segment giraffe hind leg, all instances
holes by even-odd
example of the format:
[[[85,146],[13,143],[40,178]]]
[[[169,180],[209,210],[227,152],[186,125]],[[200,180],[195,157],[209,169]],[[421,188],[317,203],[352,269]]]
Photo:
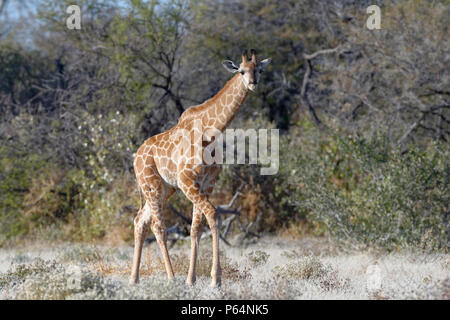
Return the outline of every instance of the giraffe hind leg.
[[[142,252],[143,243],[145,238],[145,234],[150,224],[159,246],[165,263],[166,270],[169,280],[173,278],[173,270],[167,248],[167,239],[166,228],[162,217],[163,209],[168,197],[176,190],[165,185],[160,177],[154,175],[151,180],[145,180],[141,189],[146,200],[144,207],[139,212],[135,220],[135,244],[132,271],[130,282],[136,284],[139,280],[139,268]]]
[[[169,281],[173,279],[174,274],[168,251],[167,244],[167,234],[166,229],[163,218],[162,213],[167,200],[175,191],[175,189],[164,184],[163,185],[163,195],[160,199],[159,203],[155,203],[154,211],[152,209],[152,216],[151,229],[155,236],[165,263],[165,267]]]
[[[145,204],[143,208],[139,210],[138,214],[134,222],[134,226],[135,244],[133,262],[130,283],[137,283],[139,280],[139,268],[142,252],[143,244],[147,230],[150,225],[163,254],[169,279],[173,277],[173,273],[167,251],[166,242],[166,230],[162,220],[162,213],[163,207],[167,199],[175,190],[166,185],[159,174],[153,158],[150,156],[144,157],[140,156],[136,158],[134,165],[138,186],[145,199]]]
[[[143,244],[148,227],[150,223],[151,216],[150,215],[150,210],[148,206],[147,201],[144,206],[139,210],[138,214],[134,220],[134,235],[135,241],[133,261],[130,281],[131,285],[139,282],[139,269],[140,263]]]

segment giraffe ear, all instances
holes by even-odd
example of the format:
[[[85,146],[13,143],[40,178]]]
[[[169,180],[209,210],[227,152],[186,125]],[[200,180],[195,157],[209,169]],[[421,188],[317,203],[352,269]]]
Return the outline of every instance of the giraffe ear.
[[[235,63],[230,60],[226,60],[222,62],[222,64],[228,72],[235,73],[239,71],[239,67],[235,65]]]
[[[268,59],[265,59],[259,62],[259,65],[258,63],[261,72],[265,70],[266,67],[270,64],[272,60],[271,58],[266,58]]]

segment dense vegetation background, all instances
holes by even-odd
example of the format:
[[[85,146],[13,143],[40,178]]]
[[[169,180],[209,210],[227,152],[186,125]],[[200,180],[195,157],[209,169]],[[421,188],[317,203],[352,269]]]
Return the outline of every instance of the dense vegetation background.
[[[286,236],[325,235],[348,244],[383,247],[392,250],[411,246],[447,250],[449,245],[450,71],[450,1],[340,1],[214,0],[154,1],[62,0],[34,1],[1,0],[0,5],[0,247],[31,239],[48,240],[132,242],[132,220],[139,206],[139,197],[132,168],[133,153],[146,138],[171,127],[186,108],[202,102],[217,92],[230,76],[220,65],[223,59],[238,60],[243,49],[256,48],[261,58],[271,57],[274,61],[263,75],[257,93],[250,96],[232,126],[242,128],[280,128],[280,172],[273,176],[260,176],[258,166],[226,166],[214,193],[215,204],[225,204],[242,184],[243,189],[237,205],[241,207],[240,221],[253,229],[251,234],[274,233]],[[66,8],[75,2],[82,8],[82,30],[68,30]],[[366,7],[375,3],[381,7],[381,30],[368,30]],[[174,208],[190,217],[190,203],[180,193],[171,199]],[[167,208],[167,225],[184,222]]]

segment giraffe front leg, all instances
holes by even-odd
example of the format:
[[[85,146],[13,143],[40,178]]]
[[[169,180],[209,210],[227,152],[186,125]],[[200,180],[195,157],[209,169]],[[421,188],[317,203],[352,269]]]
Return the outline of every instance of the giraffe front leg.
[[[147,203],[139,212],[137,216],[134,220],[134,231],[135,243],[133,260],[132,269],[130,280],[130,284],[135,284],[139,282],[139,270],[141,258],[143,244],[146,232],[148,228],[150,220],[150,214],[148,210]]]
[[[221,283],[221,272],[219,258],[218,232],[217,227],[217,215],[214,206],[210,203],[206,189],[202,189],[202,184],[198,181],[204,181],[198,175],[197,168],[185,168],[184,170],[180,170],[178,177],[179,186],[180,188],[186,196],[193,204],[206,218],[211,229],[213,242],[213,260],[211,273],[212,279],[212,286],[219,286]],[[196,250],[197,246],[195,243],[195,257],[196,255]]]
[[[186,281],[186,284],[191,285],[195,284],[196,278],[196,264],[197,260],[198,250],[199,243],[203,229],[202,220],[202,214],[198,207],[194,205],[193,212],[193,216],[190,234],[191,238],[191,249],[190,262],[188,274]]]
[[[204,212],[212,233],[213,258],[212,264],[211,275],[212,279],[211,286],[215,287],[221,285],[221,268],[219,258],[219,240],[217,224],[217,217],[218,219],[217,213],[214,207],[208,202],[203,212]]]

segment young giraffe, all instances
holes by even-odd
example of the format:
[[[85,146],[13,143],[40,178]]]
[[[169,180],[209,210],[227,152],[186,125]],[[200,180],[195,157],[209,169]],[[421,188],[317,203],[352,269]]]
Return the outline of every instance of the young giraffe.
[[[222,62],[223,66],[230,72],[237,73],[214,97],[197,106],[190,107],[181,116],[177,125],[165,132],[151,137],[138,149],[134,161],[134,169],[136,174],[138,185],[145,198],[145,204],[139,211],[134,221],[135,248],[130,283],[137,283],[139,279],[139,268],[143,243],[147,229],[150,224],[163,256],[166,270],[169,280],[173,278],[173,271],[167,248],[167,235],[162,216],[163,208],[168,198],[179,188],[193,204],[193,213],[191,229],[191,250],[189,270],[186,283],[192,285],[196,279],[196,265],[198,246],[202,230],[202,213],[206,218],[212,232],[213,252],[213,261],[211,273],[213,287],[221,284],[221,272],[219,258],[219,242],[217,226],[217,216],[215,208],[209,201],[208,197],[212,191],[216,177],[220,170],[219,165],[208,165],[201,161],[192,161],[191,147],[184,148],[184,152],[179,153],[182,138],[178,132],[183,132],[189,135],[199,128],[193,123],[201,123],[201,135],[208,130],[216,130],[223,132],[233,119],[243,103],[249,91],[255,91],[261,73],[271,61],[271,58],[258,62],[253,48],[251,54],[250,61],[245,50],[242,56],[242,62],[239,67],[229,60]],[[206,146],[202,143],[202,149]]]

